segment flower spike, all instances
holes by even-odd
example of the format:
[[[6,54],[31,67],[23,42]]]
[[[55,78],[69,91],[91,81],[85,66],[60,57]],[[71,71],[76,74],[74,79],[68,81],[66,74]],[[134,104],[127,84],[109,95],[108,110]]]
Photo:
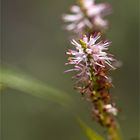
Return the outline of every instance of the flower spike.
[[[103,3],[99,4],[95,4],[95,1],[93,0],[80,0],[79,3],[79,5],[73,5],[70,10],[71,12],[71,14],[64,14],[62,17],[64,21],[68,23],[65,28],[67,29],[65,30],[71,31],[80,35],[84,34],[87,31],[94,32],[92,31],[99,30],[103,30],[107,28],[108,24],[107,20],[104,20],[104,16],[105,16],[111,13],[111,6],[109,4]]]

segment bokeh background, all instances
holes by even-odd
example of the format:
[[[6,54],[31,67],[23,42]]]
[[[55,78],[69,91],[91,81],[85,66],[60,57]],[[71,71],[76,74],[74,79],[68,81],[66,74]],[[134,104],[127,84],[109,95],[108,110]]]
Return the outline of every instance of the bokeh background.
[[[73,88],[73,82],[71,79],[71,74],[64,74],[63,71],[67,69],[64,65],[66,58],[65,52],[70,46],[68,34],[62,29],[63,22],[61,20],[61,14],[68,12],[69,6],[75,3],[75,0],[61,0],[57,1],[51,0],[2,0],[1,7],[2,5],[2,38],[3,42],[1,50],[2,65],[12,69],[16,69],[24,72],[46,83],[66,92],[68,94],[75,100],[75,104],[70,107],[76,110],[80,117],[90,125],[94,129],[98,131],[99,133],[103,131],[96,123],[91,120],[90,107]],[[111,90],[121,111],[120,112],[118,119],[121,125],[122,132],[125,140],[134,140],[138,138],[139,128],[138,130],[139,118],[139,105],[138,98],[139,100],[138,91],[139,86],[138,75],[138,23],[138,0],[104,0],[104,2],[108,2],[112,4],[113,8],[113,14],[107,18],[110,20],[110,27],[107,33],[107,38],[114,43],[110,49],[117,57],[117,58],[123,62],[123,66],[119,69],[113,72],[112,73],[113,81],[115,88]],[[73,112],[50,101],[35,97],[26,93],[15,90],[13,89],[7,88],[1,93],[2,133],[2,140],[79,140],[88,140],[76,121],[72,113]]]

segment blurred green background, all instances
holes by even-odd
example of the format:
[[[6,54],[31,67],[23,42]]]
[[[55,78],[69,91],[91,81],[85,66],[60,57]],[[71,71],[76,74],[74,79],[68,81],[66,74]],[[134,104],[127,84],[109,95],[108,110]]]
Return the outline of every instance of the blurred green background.
[[[63,108],[57,104],[47,100],[36,97],[20,91],[8,88],[4,89],[1,93],[1,106],[2,128],[2,140],[87,140],[86,136],[76,122],[72,113],[74,109],[81,117],[84,120],[95,130],[99,132],[104,131],[96,123],[92,121],[90,111],[90,105],[84,101],[81,97],[73,88],[74,83],[71,79],[71,74],[65,74],[62,72],[68,68],[64,64],[67,58],[65,52],[70,46],[68,34],[62,29],[63,23],[61,20],[61,15],[67,12],[70,6],[75,3],[75,0],[61,0],[57,1],[49,0],[2,0],[2,46],[1,51],[2,65],[12,69],[20,70],[46,83],[66,92],[68,94],[73,98],[75,103],[70,105],[72,109],[71,111],[66,108]],[[118,119],[121,125],[122,132],[125,140],[133,140],[138,138],[139,128],[138,130],[139,118],[139,105],[138,98],[139,100],[138,91],[139,86],[138,75],[138,24],[138,0],[104,0],[104,2],[108,2],[112,4],[113,8],[113,14],[107,18],[110,20],[110,28],[107,33],[107,38],[113,42],[113,44],[110,49],[123,63],[122,67],[112,73],[113,81],[115,88],[111,91],[121,111],[120,112]]]

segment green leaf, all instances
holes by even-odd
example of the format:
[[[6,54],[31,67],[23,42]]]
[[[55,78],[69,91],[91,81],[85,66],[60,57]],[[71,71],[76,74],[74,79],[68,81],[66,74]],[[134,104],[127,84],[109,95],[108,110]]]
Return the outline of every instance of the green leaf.
[[[1,91],[5,88],[3,84],[1,82],[0,84],[0,91]]]
[[[21,91],[25,93],[45,99],[47,99],[60,104],[66,107],[66,106],[68,107],[72,105],[73,105],[73,101],[71,97],[66,93],[65,92],[51,86],[43,82],[32,77],[28,75],[18,71],[14,71],[9,69],[3,68],[1,68],[0,71],[0,82],[2,86],[7,87]]]
[[[104,140],[104,138],[94,131],[85,123],[79,118],[77,119],[81,127],[89,139],[90,140]]]

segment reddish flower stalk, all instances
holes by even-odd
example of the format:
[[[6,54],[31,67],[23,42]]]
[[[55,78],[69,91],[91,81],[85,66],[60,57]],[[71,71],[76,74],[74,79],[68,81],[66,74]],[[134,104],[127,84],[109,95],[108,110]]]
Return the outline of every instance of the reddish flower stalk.
[[[77,72],[76,76],[73,77],[77,79],[76,86],[76,87],[82,95],[86,97],[87,100],[91,102],[93,115],[97,122],[108,130],[111,140],[119,140],[118,134],[116,133],[117,131],[117,125],[115,117],[117,115],[118,111],[113,102],[109,91],[112,86],[112,84],[111,80],[108,76],[108,74],[111,69],[115,69],[112,62],[116,61],[113,57],[113,55],[109,54],[107,51],[110,44],[110,42],[108,41],[98,41],[100,38],[100,34],[95,33],[94,35],[89,37],[85,36],[78,41],[80,42],[76,42],[74,39],[71,43],[75,46],[75,49],[71,50],[70,49],[67,53],[69,56],[67,65],[73,65],[74,68],[71,69],[66,71],[67,72],[71,71],[75,71]]]

